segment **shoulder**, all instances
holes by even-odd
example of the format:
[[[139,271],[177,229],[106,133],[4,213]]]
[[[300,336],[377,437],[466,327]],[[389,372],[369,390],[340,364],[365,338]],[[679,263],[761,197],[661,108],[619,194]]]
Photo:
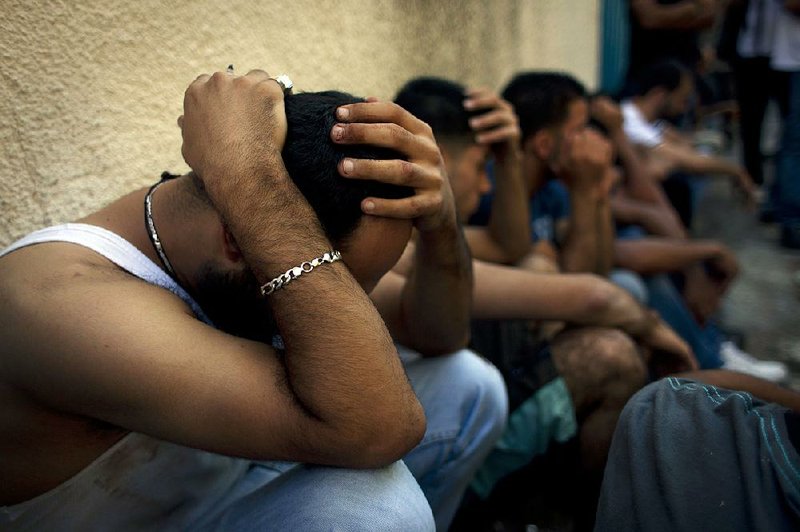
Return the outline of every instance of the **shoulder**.
[[[191,311],[182,300],[168,291],[149,284],[129,274],[90,250],[69,243],[46,243],[20,249],[0,259],[0,342],[0,379],[7,379],[12,365],[7,362],[25,357],[40,358],[45,362],[46,353],[54,355],[77,339],[90,342],[91,336],[127,321],[135,321],[136,313],[178,313],[191,315]],[[69,356],[81,356],[79,352]]]

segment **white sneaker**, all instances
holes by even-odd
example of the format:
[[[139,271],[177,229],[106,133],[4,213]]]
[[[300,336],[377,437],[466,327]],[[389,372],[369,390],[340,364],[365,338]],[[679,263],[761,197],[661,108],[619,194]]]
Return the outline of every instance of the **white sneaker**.
[[[743,351],[731,341],[725,341],[721,343],[720,354],[723,361],[723,368],[729,370],[747,374],[773,382],[777,382],[784,381],[788,376],[788,368],[784,363],[776,361],[767,361],[758,359]]]

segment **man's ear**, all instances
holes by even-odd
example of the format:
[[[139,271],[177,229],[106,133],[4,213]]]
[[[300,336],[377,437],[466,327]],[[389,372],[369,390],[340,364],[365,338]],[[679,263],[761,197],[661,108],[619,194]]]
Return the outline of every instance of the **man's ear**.
[[[542,160],[550,160],[555,144],[555,138],[553,133],[548,128],[538,130],[534,135],[529,137],[524,143],[524,150],[527,151],[533,152],[536,157]]]
[[[234,263],[242,262],[243,257],[239,247],[234,237],[225,224],[221,223],[220,225],[221,229],[222,250],[226,259]]]

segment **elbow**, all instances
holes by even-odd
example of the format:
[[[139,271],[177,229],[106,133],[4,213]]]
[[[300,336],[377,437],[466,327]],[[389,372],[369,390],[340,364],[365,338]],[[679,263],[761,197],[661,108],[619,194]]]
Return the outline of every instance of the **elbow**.
[[[532,248],[530,244],[530,239],[522,241],[518,244],[510,246],[506,249],[506,264],[511,265],[515,265],[521,262],[531,252]]]
[[[377,417],[368,424],[363,424],[359,429],[351,430],[341,440],[339,457],[335,461],[337,466],[358,469],[371,469],[385,467],[401,459],[421,442],[426,430],[426,420],[423,408],[414,396],[412,403],[401,413],[388,413]]]
[[[453,334],[448,337],[442,337],[432,338],[423,344],[414,348],[422,357],[434,357],[448,355],[467,347],[470,339],[470,332],[467,328],[462,334]]]
[[[586,318],[591,321],[595,321],[598,317],[607,315],[611,310],[614,305],[616,294],[615,288],[611,283],[600,277],[595,275],[585,275],[585,279],[587,284],[584,313]]]

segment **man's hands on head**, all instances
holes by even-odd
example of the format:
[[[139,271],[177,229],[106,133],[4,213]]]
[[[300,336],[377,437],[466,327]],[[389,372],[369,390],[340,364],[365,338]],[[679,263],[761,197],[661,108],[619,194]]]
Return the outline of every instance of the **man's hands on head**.
[[[416,228],[422,233],[435,231],[445,226],[456,226],[455,204],[442,157],[430,127],[393,102],[381,102],[373,98],[366,102],[346,105],[337,109],[336,117],[339,121],[331,131],[332,141],[342,144],[366,144],[392,149],[402,154],[408,160],[370,160],[346,158],[339,164],[339,172],[344,178],[373,180],[391,184],[412,187],[415,192],[413,196],[401,199],[367,198],[361,203],[363,211],[370,215],[413,220]]]
[[[287,125],[284,107],[284,94],[281,86],[262,70],[251,70],[246,76],[237,76],[221,72],[200,76],[187,88],[184,99],[184,114],[179,120],[183,138],[182,153],[187,164],[202,178],[211,199],[215,204],[225,195],[226,185],[232,186],[231,175],[260,175],[265,178],[274,178],[278,175],[267,175],[263,170],[279,160],[287,132]]]
[[[204,336],[219,336],[217,344],[204,347],[201,355],[184,348],[174,356],[197,357],[214,375],[203,383],[223,381],[236,393],[223,401],[227,419],[247,408],[261,417],[262,442],[256,446],[262,456],[367,468],[393,461],[418,442],[424,432],[424,414],[405,377],[390,335],[375,308],[342,261],[320,268],[269,297],[269,306],[285,345],[285,355],[278,360],[268,346],[253,346],[213,330]],[[332,248],[317,217],[286,171],[281,155],[287,129],[282,87],[262,71],[253,71],[242,77],[223,72],[200,77],[187,89],[182,120],[184,158],[203,180],[212,202],[231,233],[247,267],[261,283]],[[436,146],[424,151],[412,135],[363,135],[366,142],[411,154],[411,160],[439,161]],[[243,423],[231,423],[231,433],[247,438],[252,431]],[[319,309],[320,298],[335,296],[337,310]],[[231,259],[225,264],[232,270],[246,266]],[[206,395],[212,403],[221,400],[210,391]],[[175,326],[174,336],[189,335]],[[238,371],[239,381],[229,376]]]
[[[464,107],[470,111],[484,110],[483,114],[470,118],[470,126],[475,133],[475,141],[479,144],[490,146],[495,157],[502,162],[508,155],[518,155],[520,151],[520,144],[521,132],[518,119],[512,105],[490,89],[484,88],[467,89]]]

